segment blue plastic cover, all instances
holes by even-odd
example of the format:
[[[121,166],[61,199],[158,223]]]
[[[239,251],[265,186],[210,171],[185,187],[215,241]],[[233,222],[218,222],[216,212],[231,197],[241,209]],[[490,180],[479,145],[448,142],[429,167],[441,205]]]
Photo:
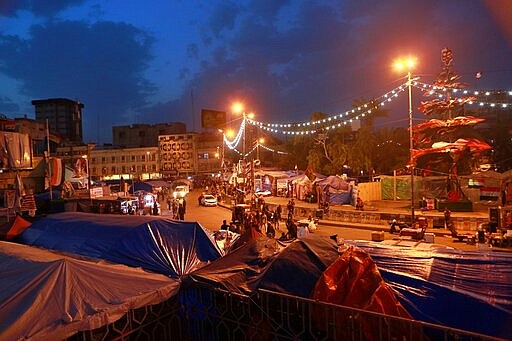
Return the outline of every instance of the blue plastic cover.
[[[423,321],[508,339],[512,334],[512,254],[503,252],[491,252],[463,251],[445,247],[435,247],[428,249],[420,249],[413,247],[403,247],[373,242],[358,241],[354,243],[368,252],[375,261],[385,281],[394,288],[400,301],[414,318]]]
[[[44,217],[36,221],[19,236],[18,241],[24,244],[102,259],[135,267],[141,267],[147,270],[173,277],[180,277],[221,257],[221,252],[209,232],[196,222],[175,221],[161,216],[141,216],[101,215],[88,213],[66,212]]]

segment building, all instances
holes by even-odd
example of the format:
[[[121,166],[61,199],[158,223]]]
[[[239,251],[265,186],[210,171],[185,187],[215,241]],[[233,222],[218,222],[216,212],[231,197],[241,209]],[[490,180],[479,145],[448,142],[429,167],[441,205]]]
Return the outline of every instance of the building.
[[[156,179],[161,177],[160,173],[158,147],[124,148],[113,146],[106,146],[100,147],[96,146],[90,153],[90,159],[91,175],[93,179],[100,180],[109,180],[128,179],[136,179],[145,180]]]
[[[135,124],[127,126],[112,126],[113,138],[113,145],[131,148],[134,147],[156,147],[158,144],[158,136],[161,135],[186,134],[186,125],[181,122],[174,122],[170,123],[163,123],[151,125],[149,124]]]
[[[84,107],[83,103],[63,98],[52,98],[54,99],[37,100],[33,100],[32,103],[35,107],[35,120],[45,123],[47,119],[50,131],[59,133],[62,137],[64,143],[83,144],[82,119],[82,110]]]
[[[158,136],[158,145],[160,156],[160,170],[163,177],[190,175],[197,173],[197,160],[196,153],[197,133],[190,133],[186,134],[162,135]]]

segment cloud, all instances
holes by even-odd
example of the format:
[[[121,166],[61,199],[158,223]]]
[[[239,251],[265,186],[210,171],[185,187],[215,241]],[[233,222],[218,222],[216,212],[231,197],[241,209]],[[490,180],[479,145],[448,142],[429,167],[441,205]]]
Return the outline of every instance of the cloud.
[[[51,17],[63,10],[73,6],[78,5],[85,2],[85,0],[53,0],[49,1],[31,0],[3,0],[0,3],[0,14],[8,17],[15,16],[17,11],[24,10],[32,12],[36,16]]]
[[[0,96],[0,115],[1,113],[10,112],[18,112],[20,109],[19,105],[15,103],[9,98]]]
[[[133,115],[138,109],[147,105],[147,98],[155,92],[155,86],[145,78],[144,73],[153,58],[150,51],[153,43],[153,38],[145,32],[125,23],[99,22],[90,25],[83,22],[73,21],[61,21],[31,27],[30,38],[24,40],[14,37],[0,36],[0,72],[22,83],[22,92],[31,99],[62,97],[79,100],[84,104],[84,129],[88,134],[89,139],[99,137],[103,140],[111,135],[111,124],[117,121],[132,121]]]

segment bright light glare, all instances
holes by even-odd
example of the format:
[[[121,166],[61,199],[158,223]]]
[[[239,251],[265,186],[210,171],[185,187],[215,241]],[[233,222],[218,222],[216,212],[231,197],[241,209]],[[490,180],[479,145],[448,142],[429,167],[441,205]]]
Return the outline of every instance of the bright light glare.
[[[235,135],[235,134],[234,130],[230,129],[228,129],[225,134],[227,138],[231,138],[230,139],[234,137]]]
[[[263,138],[261,138],[257,141],[261,144],[263,144],[265,141],[265,139]]]
[[[240,102],[237,102],[233,103],[232,107],[232,111],[236,113],[242,113],[244,109],[244,107],[242,103]]]
[[[253,119],[254,117],[254,113],[250,112],[252,113],[248,113],[247,116],[249,119]]]
[[[407,57],[409,58],[399,59],[394,62],[394,68],[399,71],[404,70],[408,70],[408,71],[414,68],[416,64],[416,58],[412,57]]]

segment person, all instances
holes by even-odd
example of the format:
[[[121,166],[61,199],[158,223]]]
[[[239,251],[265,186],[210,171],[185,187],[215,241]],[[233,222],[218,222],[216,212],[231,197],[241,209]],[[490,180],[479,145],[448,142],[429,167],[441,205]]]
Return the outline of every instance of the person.
[[[184,216],[186,212],[186,201],[184,198],[180,198],[178,204],[179,205],[178,208],[179,220],[184,220]]]
[[[364,203],[360,197],[357,197],[356,204],[356,210],[363,210],[364,206]]]
[[[450,225],[451,211],[447,208],[449,207],[445,207],[444,213],[445,227],[446,229],[450,229]]]
[[[270,223],[268,223],[267,226],[267,233],[266,233],[269,238],[274,238],[275,236],[275,232],[276,232],[272,224]]]
[[[171,210],[171,201],[170,197],[167,197],[167,207],[170,212]]]
[[[309,223],[308,224],[308,228],[309,232],[312,232],[316,230],[317,228],[317,227],[314,220],[313,219],[311,215],[308,218]]]
[[[393,234],[393,233],[397,231],[397,229],[400,229],[396,226],[398,226],[398,223],[396,219],[393,219],[391,225],[390,223],[390,228],[389,233]]]
[[[297,227],[293,221],[293,219],[288,219],[286,224],[288,232],[288,238],[290,239],[297,238]]]
[[[226,220],[223,220],[223,224],[221,225],[220,230],[229,230],[230,226],[231,225],[228,225]]]
[[[308,236],[309,234],[309,230],[308,226],[310,225],[303,223],[302,223],[299,225],[298,238],[303,238]]]
[[[278,205],[275,211],[275,220],[278,224],[281,218],[282,209],[281,205]]]
[[[156,200],[155,199],[153,206],[153,215],[158,215],[158,204]]]

